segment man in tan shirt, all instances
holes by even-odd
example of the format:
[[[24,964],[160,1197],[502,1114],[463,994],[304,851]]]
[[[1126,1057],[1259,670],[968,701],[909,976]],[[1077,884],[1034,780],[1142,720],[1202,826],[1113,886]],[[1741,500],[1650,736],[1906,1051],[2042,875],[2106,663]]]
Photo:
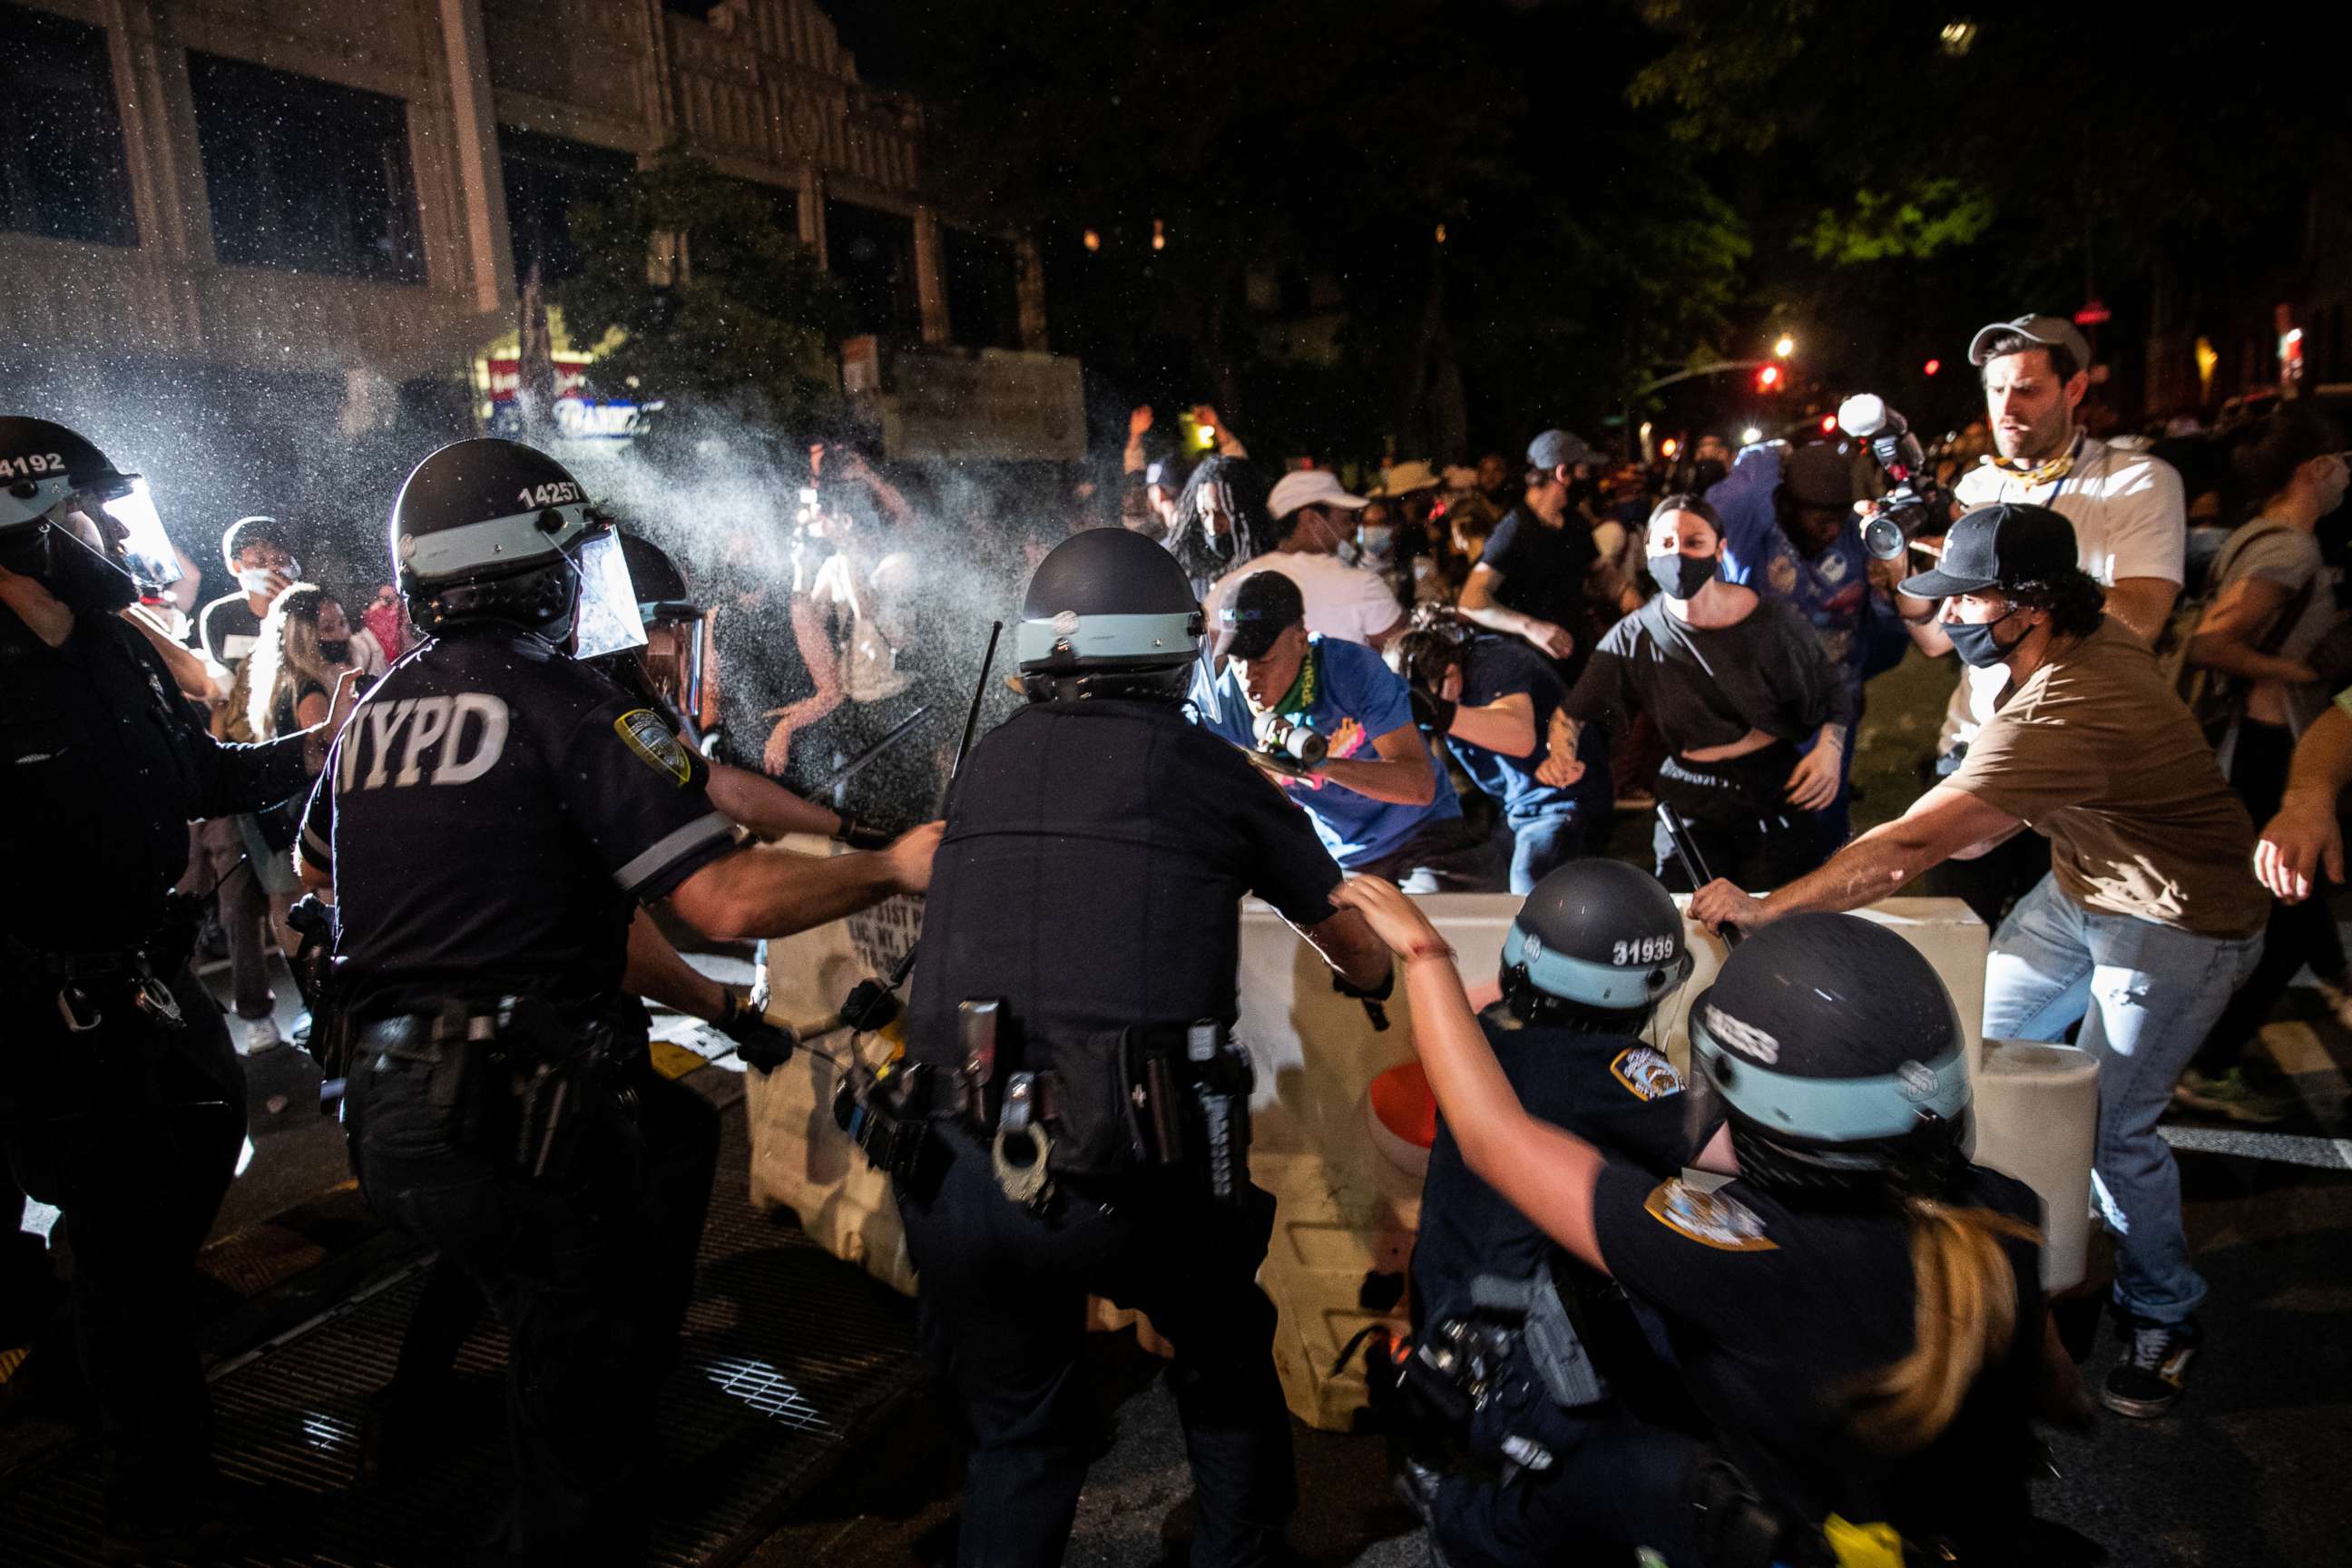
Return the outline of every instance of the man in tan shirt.
[[[1890,895],[1942,860],[1978,855],[2029,826],[2052,841],[2052,871],[2012,910],[1992,939],[1981,1031],[1987,1038],[2054,1040],[2081,1019],[2080,1045],[2099,1059],[2101,1111],[2094,1186],[2117,1245],[2115,1303],[2131,1342],[2102,1394],[2109,1407],[2137,1417],[2161,1415],[2179,1396],[2200,1338],[2193,1315],[2206,1285],[2189,1259],[2174,1157],[2156,1129],[2179,1073],[2260,953],[2269,897],[2252,874],[2252,825],[2145,643],[2104,618],[2100,587],[2076,565],[2076,543],[2066,518],[2040,505],[1992,505],[1969,513],[1952,527],[1939,567],[1905,581],[1904,593],[1940,601],[1939,622],[1962,658],[1979,668],[2006,667],[2007,689],[1959,768],[1895,820],[1858,837],[1815,872],[1761,899],[1718,880],[1694,896],[1695,918],[1748,929],[1799,910],[1846,910]]]

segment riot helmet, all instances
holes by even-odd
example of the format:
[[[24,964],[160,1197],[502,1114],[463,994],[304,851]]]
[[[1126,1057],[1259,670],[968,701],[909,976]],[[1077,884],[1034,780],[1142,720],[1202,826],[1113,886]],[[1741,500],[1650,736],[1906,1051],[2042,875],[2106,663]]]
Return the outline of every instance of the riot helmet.
[[[1204,626],[1202,609],[1184,571],[1163,547],[1143,535],[1118,529],[1096,529],[1076,534],[1059,544],[1038,564],[1030,581],[1016,637],[1016,655],[1026,694],[1034,701],[1061,696],[1181,698],[1188,686]]]
[[[596,661],[627,689],[667,703],[690,721],[701,709],[704,669],[704,610],[693,601],[684,574],[668,553],[640,535],[622,531],[615,532],[646,635],[644,647],[613,652]]]
[[[575,479],[553,458],[520,442],[476,437],[443,447],[420,462],[402,487],[389,522],[392,566],[415,623],[429,632],[476,620],[509,621],[562,646],[577,636],[576,650],[583,658],[644,642],[626,570],[610,528]]]
[[[0,416],[0,566],[43,582],[61,600],[78,610],[108,611],[134,602],[142,589],[160,589],[179,581],[182,572],[142,478],[120,471],[94,444],[66,426],[37,417]]]
[[[1966,1149],[1971,1098],[1965,1033],[1951,996],[1927,959],[1893,930],[1850,914],[1804,913],[1774,922],[1745,938],[1691,1010],[1689,1034],[1694,1065],[1727,1116],[1742,1175],[1765,1186],[1830,1191],[1925,1177],[1931,1185]]]
[[[1610,859],[1581,859],[1559,867],[1538,882],[1514,920],[1503,945],[1500,979],[1506,1005],[1522,1022],[1594,1033],[1633,1034],[1639,1031],[1660,1003],[1689,976],[1695,961],[1687,949],[1683,916],[1657,879],[1633,866]]]

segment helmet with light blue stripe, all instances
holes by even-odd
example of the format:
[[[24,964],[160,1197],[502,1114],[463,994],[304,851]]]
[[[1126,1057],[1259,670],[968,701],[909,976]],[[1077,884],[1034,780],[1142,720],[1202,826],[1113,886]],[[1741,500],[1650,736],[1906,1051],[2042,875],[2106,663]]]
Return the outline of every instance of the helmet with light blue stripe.
[[[1500,980],[1507,1005],[1524,1022],[1607,1033],[1635,1033],[1661,1002],[1688,977],[1694,963],[1686,948],[1683,918],[1666,890],[1654,877],[1632,865],[1603,858],[1571,861],[1548,874],[1528,895],[1505,939]]]
[[[1809,913],[1785,918],[1747,936],[1690,1011],[1692,1061],[1728,1115],[1743,1175],[1772,1185],[1817,1185],[1882,1174],[1897,1163],[1958,1150],[1965,1142],[1971,1100],[1965,1032],[1951,996],[1927,959],[1895,931],[1855,915]]]
[[[1079,533],[1057,545],[1037,566],[1028,586],[1016,635],[1016,658],[1027,693],[1034,700],[1063,696],[1181,696],[1198,656],[1203,626],[1202,610],[1183,569],[1165,549],[1147,537],[1123,530],[1097,529]]]

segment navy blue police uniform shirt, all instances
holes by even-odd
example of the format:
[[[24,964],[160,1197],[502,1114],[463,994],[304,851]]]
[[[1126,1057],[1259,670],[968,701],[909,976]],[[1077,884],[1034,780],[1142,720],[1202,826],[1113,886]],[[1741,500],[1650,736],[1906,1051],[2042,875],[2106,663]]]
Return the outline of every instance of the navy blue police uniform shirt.
[[[435,1010],[447,998],[477,1003],[528,993],[584,1003],[614,995],[621,979],[633,907],[665,896],[696,870],[735,849],[734,827],[706,797],[707,764],[677,742],[664,720],[596,671],[511,626],[488,626],[441,636],[394,665],[367,695],[336,741],[304,820],[300,851],[307,862],[333,873],[351,1010],[361,1018]]]
[[[186,869],[190,820],[255,810],[299,795],[307,784],[301,735],[248,746],[218,742],[197,721],[159,657],[139,631],[114,616],[79,615],[64,645],[51,649],[12,611],[0,605],[0,811],[12,825],[9,861],[13,887],[38,890],[39,897],[0,900],[0,929],[40,952],[119,952],[154,935],[167,894]]]
[[[920,1058],[944,1060],[954,1048],[956,1008],[965,999],[1000,998],[1029,1035],[1084,1036],[1139,1025],[1235,1018],[1240,899],[1253,892],[1297,927],[1329,919],[1340,873],[1305,816],[1231,746],[1186,721],[1181,706],[1148,700],[1068,700],[1029,705],[985,736],[965,761],[956,781],[929,890],[910,1003],[910,1050]]]
[[[1480,1014],[1479,1026],[1528,1113],[1593,1142],[1606,1152],[1663,1175],[1678,1173],[1694,1152],[1683,1081],[1664,1055],[1639,1039],[1521,1024],[1499,1003]],[[1468,1168],[1441,1113],[1423,1188],[1420,1229],[1411,1266],[1415,1325],[1469,1311],[1472,1280],[1482,1274],[1524,1279],[1555,1254],[1555,1244],[1533,1223]]]
[[[1524,757],[1508,756],[1450,734],[1444,742],[1475,785],[1511,818],[1523,820],[1572,810],[1604,775],[1588,768],[1587,780],[1565,788],[1543,784],[1537,774],[1545,759],[1551,718],[1566,700],[1566,689],[1550,662],[1518,639],[1490,634],[1475,635],[1464,649],[1461,708],[1486,707],[1513,695],[1527,694],[1532,705],[1536,746]]]
[[[1833,1510],[1856,1522],[1885,1521],[1915,1539],[1944,1534],[1991,1562],[2012,1546],[2028,1513],[2024,1479],[2031,1395],[2042,1344],[2040,1248],[2030,1242],[2000,1238],[2015,1279],[2016,1327],[2007,1357],[1980,1374],[1950,1426],[1933,1442],[1908,1456],[1873,1451],[1854,1436],[1839,1399],[1853,1380],[1895,1363],[1914,1348],[1915,1292],[1906,1220],[1892,1208],[1791,1207],[1759,1187],[1738,1179],[1712,1192],[1652,1170],[1612,1162],[1601,1175],[1593,1210],[1599,1246],[1612,1276],[1660,1315],[1694,1395],[1750,1479],[1816,1521]],[[2040,1225],[2041,1200],[2022,1183],[1972,1165],[1956,1201]]]

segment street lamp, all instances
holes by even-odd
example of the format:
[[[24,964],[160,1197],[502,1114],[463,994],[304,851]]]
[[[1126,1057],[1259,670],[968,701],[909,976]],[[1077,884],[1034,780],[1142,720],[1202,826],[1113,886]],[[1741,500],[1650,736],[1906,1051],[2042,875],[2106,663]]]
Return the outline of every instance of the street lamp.
[[[1791,335],[1784,333],[1779,337],[1773,345],[1773,354],[1778,358],[1785,360],[1792,356],[1797,344]]]

